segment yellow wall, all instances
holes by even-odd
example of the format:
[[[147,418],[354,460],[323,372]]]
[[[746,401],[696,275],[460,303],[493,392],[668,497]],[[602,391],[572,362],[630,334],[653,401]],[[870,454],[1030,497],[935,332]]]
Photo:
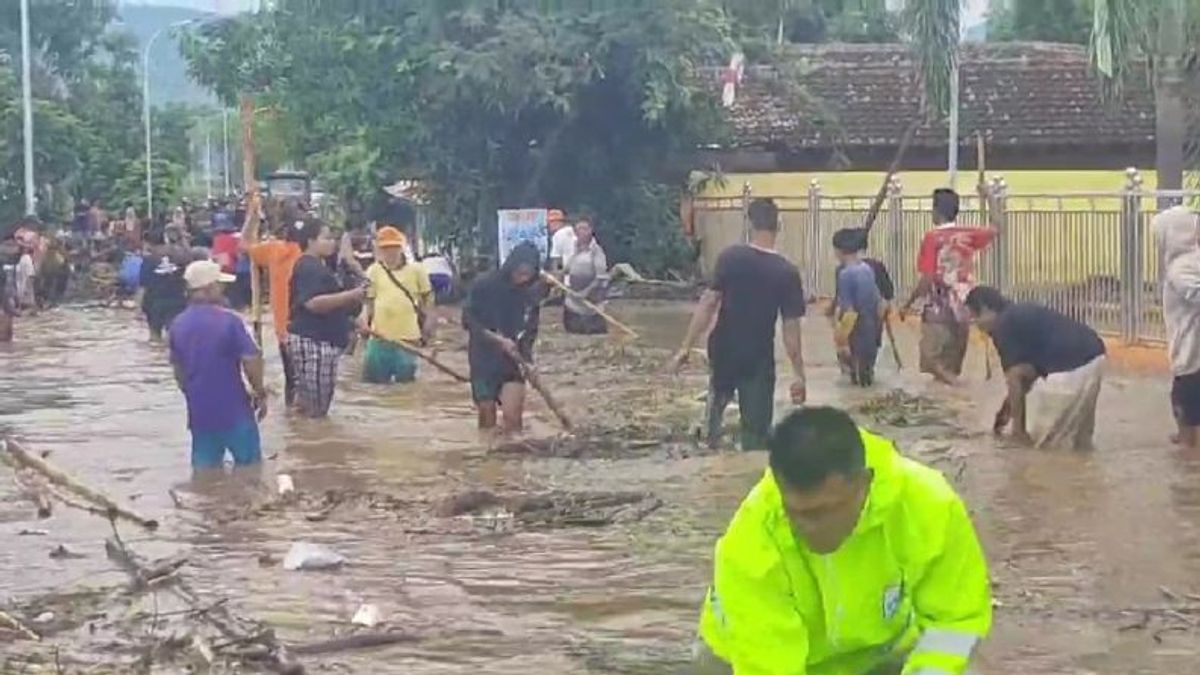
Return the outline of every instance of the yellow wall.
[[[873,195],[878,191],[885,174],[881,172],[831,172],[725,174],[724,185],[713,185],[702,194],[706,197],[740,197],[744,182],[750,182],[753,194],[763,196],[804,196],[812,179],[819,179],[823,194],[835,196],[862,196]],[[1004,171],[988,173],[989,177],[1002,176],[1007,183],[1009,195],[1084,192],[1115,192],[1124,188],[1126,179],[1123,171]],[[908,196],[928,196],[933,189],[946,186],[947,174],[943,171],[910,171],[899,174],[904,194]],[[959,172],[957,190],[965,194],[974,194],[977,175],[972,169]],[[1145,190],[1154,189],[1157,183],[1154,170],[1145,170],[1142,174]]]

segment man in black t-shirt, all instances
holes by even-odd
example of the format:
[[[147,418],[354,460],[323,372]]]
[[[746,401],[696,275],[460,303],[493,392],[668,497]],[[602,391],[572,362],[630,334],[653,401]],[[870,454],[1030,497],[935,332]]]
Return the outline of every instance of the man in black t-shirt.
[[[1088,326],[1055,310],[1033,303],[1012,303],[994,288],[979,285],[967,295],[966,304],[971,316],[992,339],[998,351],[1008,386],[1008,396],[995,418],[994,431],[999,434],[1011,422],[1013,439],[1026,445],[1035,442],[1027,430],[1026,419],[1027,397],[1037,379],[1044,378],[1046,382],[1038,389],[1039,399],[1030,406],[1046,423],[1038,425],[1036,443],[1040,447],[1071,447],[1075,449],[1090,449],[1095,425],[1095,410],[1103,379],[1106,347],[1100,337]]]
[[[741,442],[743,451],[763,449],[773,420],[775,377],[774,342],[776,320],[782,318],[784,345],[793,369],[791,400],[797,405],[805,402],[806,390],[801,343],[800,319],[805,314],[805,298],[798,269],[774,249],[778,228],[778,209],[772,200],[756,199],[748,207],[752,230],[750,244],[728,247],[718,258],[711,287],[701,297],[680,350],[672,361],[676,372],[687,361],[694,344],[716,315],[716,323],[709,335],[710,388],[708,395],[708,441],[711,447],[719,443],[723,413],[736,392],[741,420]]]

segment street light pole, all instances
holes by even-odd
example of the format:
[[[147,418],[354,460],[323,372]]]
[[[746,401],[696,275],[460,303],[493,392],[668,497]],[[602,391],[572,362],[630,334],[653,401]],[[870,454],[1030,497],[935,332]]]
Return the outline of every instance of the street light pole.
[[[211,137],[211,129],[205,128],[205,159],[204,163],[205,171],[205,189],[207,198],[211,200],[213,196],[212,186],[213,184],[212,178]]]
[[[25,208],[27,215],[34,215],[36,211],[36,201],[33,160],[33,118],[31,80],[31,49],[29,15],[29,0],[20,0],[20,11],[22,54],[23,139],[24,143],[24,174]]]
[[[228,197],[232,194],[231,187],[229,144],[228,109],[222,109],[223,133],[223,162],[224,196]]]
[[[156,31],[149,39],[143,51],[142,66],[143,92],[143,108],[145,168],[145,182],[147,205],[147,218],[153,218],[153,186],[152,163],[152,125],[151,116],[149,62],[152,48],[156,39],[165,32],[197,23],[194,18],[175,22]]]

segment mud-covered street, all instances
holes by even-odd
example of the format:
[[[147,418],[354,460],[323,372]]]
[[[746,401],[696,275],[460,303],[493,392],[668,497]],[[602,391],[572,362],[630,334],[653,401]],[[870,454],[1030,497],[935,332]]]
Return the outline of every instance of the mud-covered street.
[[[287,645],[310,645],[355,632],[351,618],[363,603],[378,606],[384,625],[407,639],[371,649],[293,650],[309,672],[389,673],[685,673],[715,540],[765,464],[765,455],[703,451],[691,440],[702,413],[705,374],[700,358],[679,378],[664,375],[664,364],[683,333],[688,303],[624,301],[611,307],[642,334],[634,344],[563,334],[557,312],[546,312],[537,352],[543,377],[576,421],[580,438],[561,438],[550,412],[536,401],[529,440],[489,450],[478,434],[467,387],[425,367],[417,384],[388,388],[359,383],[357,358],[346,358],[331,419],[312,423],[287,416],[277,403],[262,427],[266,465],[258,472],[192,480],[183,405],[162,347],[149,345],[137,317],[115,309],[60,308],[21,323],[16,343],[0,346],[0,425],[57,466],[162,523],[155,533],[120,524],[123,543],[146,559],[187,558],[178,571],[201,606],[215,604],[268,625]],[[898,330],[905,371],[881,355],[878,387],[865,392],[840,383],[827,322],[813,312],[804,324],[810,401],[846,406],[865,424],[899,441],[902,450],[945,471],[971,507],[988,555],[997,603],[994,628],[978,666],[982,673],[1192,673],[1200,656],[1200,461],[1171,449],[1166,376],[1118,371],[1104,386],[1094,455],[998,447],[987,427],[1002,395],[999,378],[987,382],[977,347],[968,361],[970,385],[956,390],[931,384],[915,374],[915,327]],[[130,672],[147,661],[144,646],[167,637],[167,610],[153,589],[125,613],[151,613],[150,636],[106,629],[117,621],[110,606],[83,591],[128,586],[130,576],[104,552],[111,526],[98,516],[60,507],[42,521],[3,468],[0,484],[0,607],[45,635],[38,643],[0,633],[0,672]],[[322,543],[348,560],[335,571],[286,571],[280,563],[294,542]],[[189,656],[163,655],[147,672],[186,672]],[[285,503],[277,499],[275,474],[290,474],[298,493]],[[274,389],[283,389],[278,362],[271,353],[267,370]],[[466,357],[451,345],[445,361],[463,367]],[[454,322],[442,329],[449,342],[461,343]]]

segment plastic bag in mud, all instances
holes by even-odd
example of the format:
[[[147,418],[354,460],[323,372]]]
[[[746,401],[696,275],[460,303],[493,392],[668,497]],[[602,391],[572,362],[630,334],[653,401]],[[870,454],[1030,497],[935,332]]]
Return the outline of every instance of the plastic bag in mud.
[[[346,563],[345,557],[329,549],[319,545],[306,542],[294,542],[282,563],[285,570],[318,570],[335,569]]]

